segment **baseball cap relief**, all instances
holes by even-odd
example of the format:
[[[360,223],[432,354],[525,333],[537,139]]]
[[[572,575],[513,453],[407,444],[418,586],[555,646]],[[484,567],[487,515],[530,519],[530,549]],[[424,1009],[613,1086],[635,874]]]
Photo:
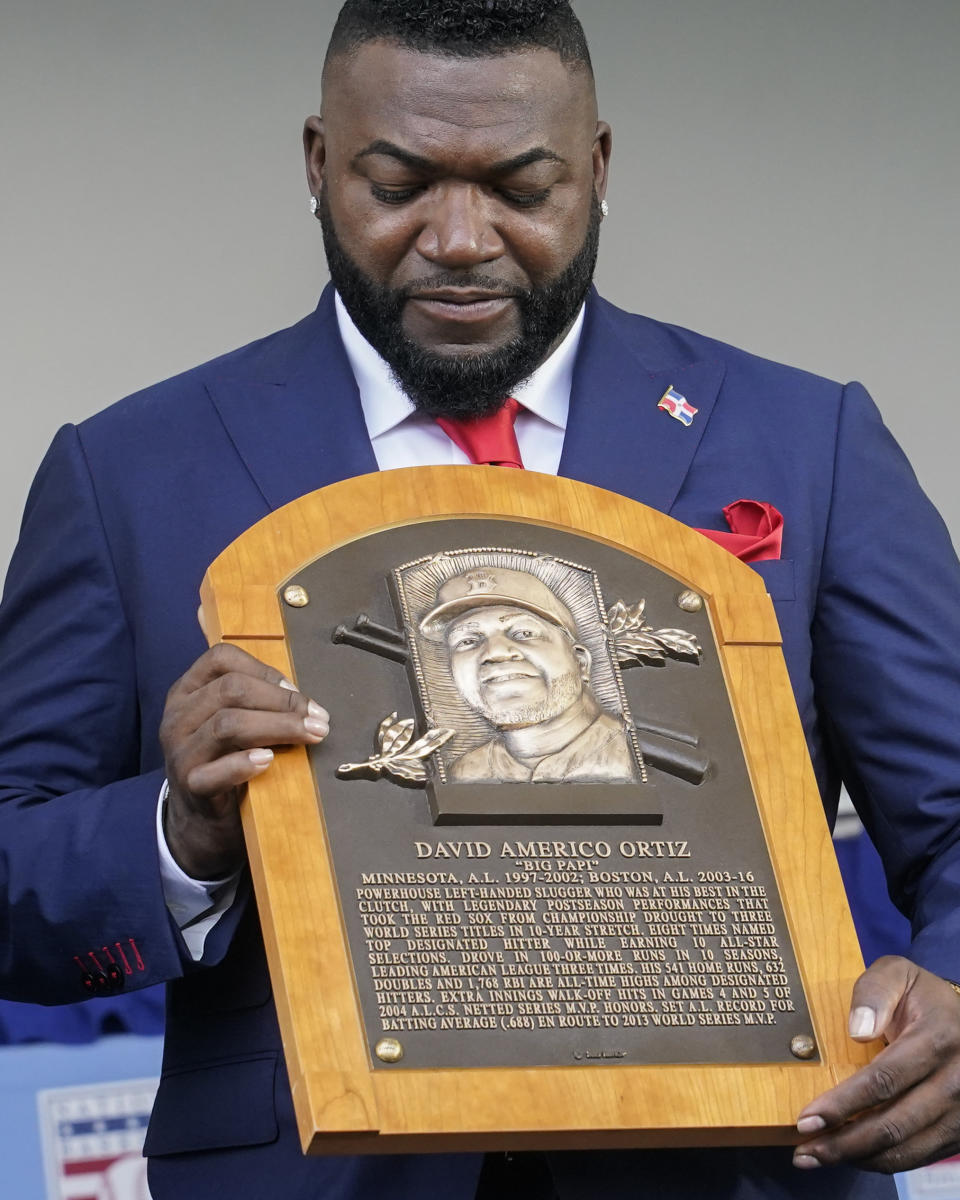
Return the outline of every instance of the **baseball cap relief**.
[[[490,568],[476,568],[447,580],[437,591],[437,605],[420,621],[420,632],[430,641],[443,641],[449,623],[464,613],[483,607],[512,606],[526,610],[562,628],[576,641],[578,637],[576,625],[571,613],[546,584],[528,572],[512,569]]]

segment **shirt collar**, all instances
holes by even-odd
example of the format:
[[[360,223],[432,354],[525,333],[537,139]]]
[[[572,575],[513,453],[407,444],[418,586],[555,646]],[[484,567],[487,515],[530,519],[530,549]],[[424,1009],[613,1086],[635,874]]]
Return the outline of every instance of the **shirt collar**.
[[[415,407],[393,378],[389,366],[357,329],[338,294],[335,294],[335,306],[339,332],[358,386],[366,427],[372,440],[417,414]],[[527,381],[514,390],[514,397],[528,410],[561,430],[566,430],[574,366],[584,323],[584,309],[582,305],[579,314],[561,344]]]

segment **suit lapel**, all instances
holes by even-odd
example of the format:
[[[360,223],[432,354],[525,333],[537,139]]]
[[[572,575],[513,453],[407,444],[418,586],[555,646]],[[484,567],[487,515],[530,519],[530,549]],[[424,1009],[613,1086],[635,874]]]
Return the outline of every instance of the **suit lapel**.
[[[695,359],[680,342],[664,336],[660,325],[621,315],[594,293],[590,299],[572,386],[570,411],[559,474],[588,482],[668,512],[675,501],[698,448],[723,379],[722,363]],[[239,358],[236,368],[209,375],[206,385],[229,436],[269,507],[276,508],[328,484],[378,470],[365,425],[358,390],[337,329],[332,288],[327,287],[314,314]],[[689,428],[656,407],[666,390],[673,385],[698,412]]]
[[[332,289],[327,287],[315,312],[297,325],[274,336],[257,348],[254,372],[249,373],[249,356],[242,357],[236,370],[207,379],[208,390],[232,442],[268,505],[274,509],[322,486],[378,470],[365,425],[358,390],[337,330]]]
[[[667,513],[681,489],[707,425],[723,379],[724,367],[719,361],[697,361],[677,342],[671,342],[654,323],[622,316],[594,293],[590,298],[572,387],[570,411],[559,473],[615,492]],[[689,428],[657,406],[669,387],[675,387],[697,411]],[[619,327],[627,320],[634,322],[629,329]]]

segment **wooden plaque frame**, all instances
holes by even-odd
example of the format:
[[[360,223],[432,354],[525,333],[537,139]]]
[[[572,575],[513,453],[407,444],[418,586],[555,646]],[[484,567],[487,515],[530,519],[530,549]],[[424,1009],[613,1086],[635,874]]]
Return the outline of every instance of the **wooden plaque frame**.
[[[202,586],[202,620],[209,642],[230,641],[284,672],[292,675],[281,605],[284,586],[303,566],[351,540],[391,527],[436,518],[498,517],[571,531],[616,546],[663,570],[705,598],[814,1028],[821,1061],[759,1065],[599,1066],[391,1071],[373,1068],[367,1046],[314,777],[304,748],[281,751],[269,771],[251,783],[243,809],[244,828],[302,1145],[306,1153],[349,1153],[790,1143],[796,1141],[795,1116],[809,1101],[868,1062],[872,1051],[849,1040],[846,1029],[850,989],[863,966],[780,646],[777,618],[759,575],[699,534],[656,511],[601,489],[563,478],[480,467],[446,467],[391,471],[347,480],[301,498],[267,517],[227,548],[210,567]]]

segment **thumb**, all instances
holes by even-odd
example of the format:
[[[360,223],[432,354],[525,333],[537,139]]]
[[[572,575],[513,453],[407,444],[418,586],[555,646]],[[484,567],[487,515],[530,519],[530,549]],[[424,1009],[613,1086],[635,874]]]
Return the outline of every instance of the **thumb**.
[[[902,957],[885,956],[879,959],[859,977],[853,988],[848,1025],[850,1036],[856,1040],[865,1042],[890,1034],[900,1005],[916,981],[920,969]]]

